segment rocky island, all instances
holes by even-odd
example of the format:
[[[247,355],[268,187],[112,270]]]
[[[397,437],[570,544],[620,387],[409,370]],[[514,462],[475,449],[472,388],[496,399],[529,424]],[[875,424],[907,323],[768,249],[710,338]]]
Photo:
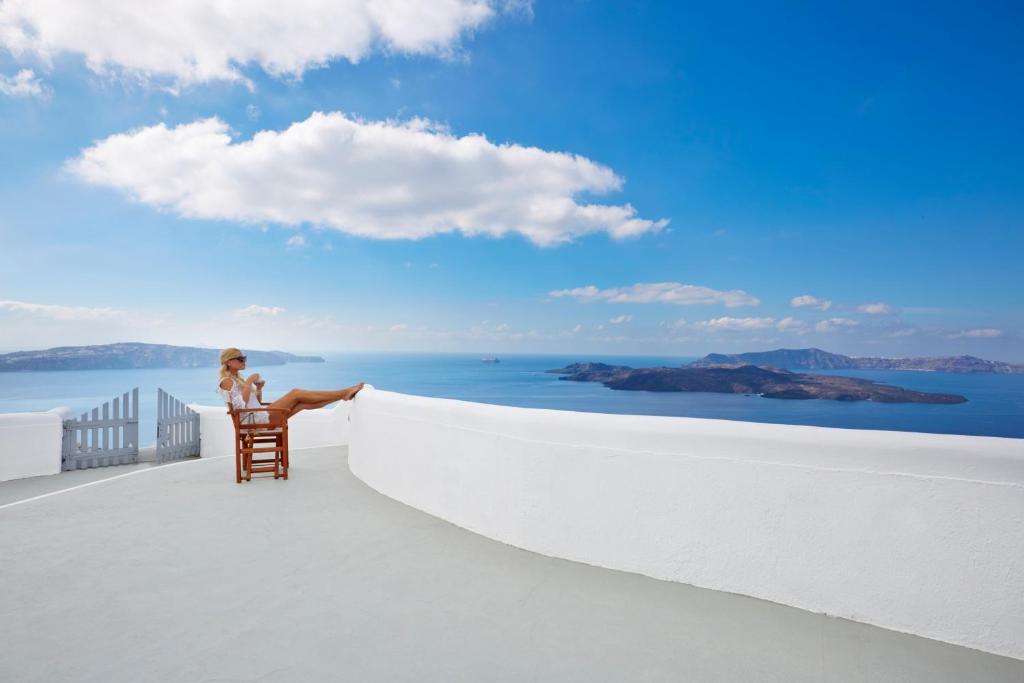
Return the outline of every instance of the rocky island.
[[[0,354],[0,372],[24,371],[87,370],[160,368],[182,368],[215,367],[219,365],[220,349],[129,342],[101,345],[56,347],[51,349]],[[300,356],[280,351],[253,351],[245,349],[249,367],[282,365],[286,363],[309,362],[324,363],[324,359],[318,356]]]
[[[796,373],[785,370],[746,365],[735,367],[665,367],[635,368],[597,363],[574,363],[563,368],[546,371],[563,375],[560,380],[600,382],[610,389],[667,392],[703,392],[757,394],[765,398],[794,399],[823,399],[845,401],[869,400],[886,403],[917,403],[954,404],[966,402],[966,397],[955,394],[917,392],[865,379]]]
[[[730,354],[711,353],[704,358],[690,363],[687,367],[738,367],[744,365],[768,366],[776,368],[820,369],[860,369],[905,370],[956,373],[988,373],[1011,374],[1024,373],[1024,365],[988,360],[968,355],[940,357],[917,357],[895,358],[873,357],[852,357],[829,352],[816,348],[799,349],[779,349],[771,351]]]

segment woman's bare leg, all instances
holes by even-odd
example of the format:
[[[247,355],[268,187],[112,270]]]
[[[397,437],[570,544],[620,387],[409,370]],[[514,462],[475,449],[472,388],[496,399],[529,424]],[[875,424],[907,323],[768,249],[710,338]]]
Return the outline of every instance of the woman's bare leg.
[[[295,389],[296,395],[299,403],[308,403],[322,401],[326,400],[335,401],[344,399],[349,393],[350,389],[325,391],[315,390]]]
[[[289,414],[293,414],[314,404],[318,407],[341,400],[349,400],[362,389],[363,383],[345,389],[334,391],[320,391],[300,389],[293,389],[283,396],[270,403],[269,407],[277,409],[289,410]],[[305,404],[303,408],[295,409],[299,404]]]
[[[305,402],[301,402],[296,405],[289,414],[289,417],[303,410],[308,410],[321,408],[337,401],[331,400],[322,401],[309,403]]]

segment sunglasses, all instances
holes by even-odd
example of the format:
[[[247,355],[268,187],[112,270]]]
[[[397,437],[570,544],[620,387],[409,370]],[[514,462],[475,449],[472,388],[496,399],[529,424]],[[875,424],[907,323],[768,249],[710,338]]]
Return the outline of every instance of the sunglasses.
[[[243,355],[241,356],[236,357],[236,359],[242,362],[246,362],[247,358],[247,357]]]

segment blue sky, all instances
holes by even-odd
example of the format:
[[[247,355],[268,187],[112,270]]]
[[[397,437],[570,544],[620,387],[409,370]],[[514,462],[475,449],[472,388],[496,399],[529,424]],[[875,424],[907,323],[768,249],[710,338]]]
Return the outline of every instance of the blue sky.
[[[424,19],[384,23],[363,47],[327,44],[334,55],[288,67],[233,43],[253,17],[227,17],[239,30],[215,39],[241,56],[197,75],[174,62],[139,62],[158,38],[124,16],[104,61],[61,32],[53,0],[0,17],[37,40],[0,46],[0,350],[128,341],[307,351],[370,350],[664,354],[692,355],[812,346],[853,355],[971,355],[1024,362],[1024,172],[1022,11],[1010,4],[755,4],[742,7],[659,2],[576,2],[492,3],[451,0],[446,33],[425,47],[416,31]],[[184,23],[172,37],[175,48],[199,40]],[[282,37],[313,46],[322,35]],[[230,140],[208,131],[216,116]]]

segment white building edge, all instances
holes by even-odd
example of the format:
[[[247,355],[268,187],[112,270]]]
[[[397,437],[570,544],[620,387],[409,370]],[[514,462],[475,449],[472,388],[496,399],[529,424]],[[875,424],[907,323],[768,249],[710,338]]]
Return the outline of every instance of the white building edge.
[[[381,494],[491,539],[548,556],[766,600],[1024,661],[1024,440],[1001,438],[795,426],[705,419],[598,414],[499,406],[386,392],[368,385],[351,404],[301,413],[292,419],[292,449],[347,444],[351,473]],[[0,480],[59,471],[59,458],[53,463],[52,426],[60,420],[45,414],[0,414]],[[221,407],[190,406],[202,414],[203,458],[232,453],[230,424]]]

